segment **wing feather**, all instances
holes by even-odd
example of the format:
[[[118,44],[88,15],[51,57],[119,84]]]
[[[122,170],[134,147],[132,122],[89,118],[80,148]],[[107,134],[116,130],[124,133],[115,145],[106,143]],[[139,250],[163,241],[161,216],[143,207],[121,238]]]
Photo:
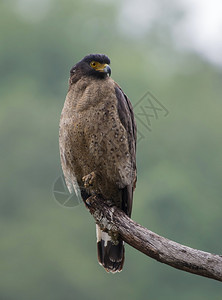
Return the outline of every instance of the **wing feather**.
[[[115,90],[117,99],[118,111],[119,117],[122,124],[126,130],[127,132],[127,136],[132,165],[133,171],[135,175],[132,183],[122,189],[122,208],[129,216],[131,215],[133,199],[133,192],[135,188],[136,180],[136,138],[137,134],[136,124],[134,116],[133,109],[132,105],[129,99],[122,90],[117,83],[116,85],[115,83]]]

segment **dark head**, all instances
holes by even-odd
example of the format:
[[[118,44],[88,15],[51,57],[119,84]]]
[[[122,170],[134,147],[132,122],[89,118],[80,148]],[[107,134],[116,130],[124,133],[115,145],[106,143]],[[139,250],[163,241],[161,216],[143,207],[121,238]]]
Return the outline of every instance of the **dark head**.
[[[101,79],[111,75],[111,69],[109,65],[110,64],[110,60],[106,55],[102,54],[91,54],[86,56],[79,62],[70,70],[70,76],[75,75],[73,74],[77,73],[83,76],[93,76],[97,78],[101,78]]]

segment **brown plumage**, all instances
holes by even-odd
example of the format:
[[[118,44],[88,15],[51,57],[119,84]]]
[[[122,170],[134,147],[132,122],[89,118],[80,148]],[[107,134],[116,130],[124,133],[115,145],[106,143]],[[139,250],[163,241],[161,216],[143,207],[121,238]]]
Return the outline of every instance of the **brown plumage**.
[[[136,127],[132,107],[130,101],[117,84],[109,77],[111,70],[109,66],[110,61],[107,56],[99,54],[92,54],[85,57],[70,70],[69,89],[61,115],[60,126],[60,151],[62,167],[68,188],[71,192],[74,190],[85,201],[91,195],[95,194],[99,195],[106,201],[108,200],[121,209],[130,217],[132,209],[133,193],[136,181]],[[97,241],[98,257],[99,263],[103,265],[106,270],[112,272],[121,271],[124,260],[124,250],[123,241],[118,237],[114,238],[104,232],[97,226]]]

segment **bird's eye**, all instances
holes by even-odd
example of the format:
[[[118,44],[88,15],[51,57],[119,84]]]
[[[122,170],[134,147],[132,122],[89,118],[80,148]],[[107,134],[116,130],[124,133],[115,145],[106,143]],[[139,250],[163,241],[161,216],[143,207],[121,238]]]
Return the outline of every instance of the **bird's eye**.
[[[96,65],[96,62],[94,61],[93,61],[89,64],[93,67],[97,66]]]

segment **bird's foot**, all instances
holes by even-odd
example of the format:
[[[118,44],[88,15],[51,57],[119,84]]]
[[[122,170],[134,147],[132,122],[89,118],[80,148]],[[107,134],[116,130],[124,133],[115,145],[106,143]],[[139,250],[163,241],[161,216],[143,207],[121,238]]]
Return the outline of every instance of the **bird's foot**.
[[[83,177],[82,176],[82,180],[84,184],[85,189],[86,188],[89,188],[93,186],[93,182],[94,183],[96,178],[96,174],[95,172],[91,172],[91,173]]]
[[[110,207],[112,207],[116,205],[112,202],[114,201],[108,200],[106,200],[106,204]]]
[[[111,238],[112,242],[114,245],[118,245],[119,241],[118,237],[119,239],[119,234],[117,230],[117,228],[113,228],[112,229],[108,231],[108,233]],[[114,229],[114,231],[112,230]]]

